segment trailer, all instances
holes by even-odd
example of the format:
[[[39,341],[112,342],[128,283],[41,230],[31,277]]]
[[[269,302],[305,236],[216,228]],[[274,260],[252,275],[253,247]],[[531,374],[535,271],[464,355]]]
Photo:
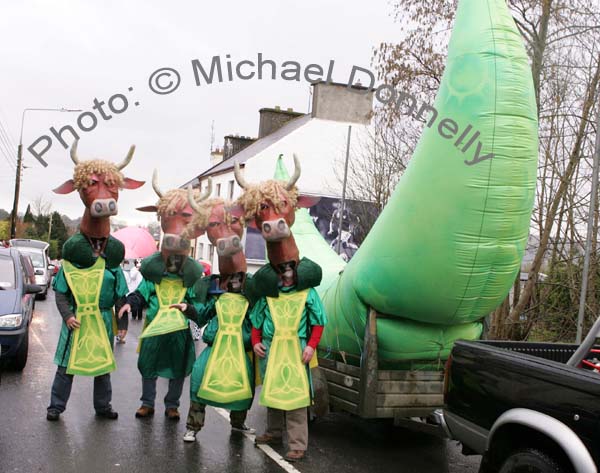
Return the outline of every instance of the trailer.
[[[359,366],[347,363],[347,354],[335,353],[337,359],[319,358],[319,366],[312,371],[315,400],[312,412],[313,417],[320,417],[330,411],[343,411],[367,419],[393,419],[394,425],[407,426],[432,433],[443,433],[441,410],[443,405],[444,361],[439,360],[439,370],[407,369],[380,369],[378,353],[377,320],[388,316],[369,309],[363,341],[363,355],[357,359]],[[418,365],[420,360],[415,360],[415,365]]]

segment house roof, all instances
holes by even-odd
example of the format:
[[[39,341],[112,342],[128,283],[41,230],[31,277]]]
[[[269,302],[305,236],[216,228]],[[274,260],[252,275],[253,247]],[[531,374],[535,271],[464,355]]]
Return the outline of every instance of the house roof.
[[[287,122],[284,126],[272,133],[256,141],[231,157],[216,164],[200,174],[195,178],[185,183],[182,187],[186,187],[189,184],[196,184],[199,179],[221,173],[233,169],[236,161],[243,166],[248,159],[254,156],[299,128],[312,119],[309,113]]]

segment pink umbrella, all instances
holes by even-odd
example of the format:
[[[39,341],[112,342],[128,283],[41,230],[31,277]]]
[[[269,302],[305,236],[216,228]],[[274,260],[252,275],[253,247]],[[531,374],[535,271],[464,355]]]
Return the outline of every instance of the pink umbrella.
[[[151,234],[144,228],[134,227],[126,227],[113,233],[112,236],[121,241],[125,247],[125,258],[144,258],[151,255],[157,251],[157,246],[155,241]]]

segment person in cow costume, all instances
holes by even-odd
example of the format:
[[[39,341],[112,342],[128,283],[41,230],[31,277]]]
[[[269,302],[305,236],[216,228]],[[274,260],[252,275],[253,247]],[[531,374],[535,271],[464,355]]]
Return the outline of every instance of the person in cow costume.
[[[238,164],[235,165],[235,178],[244,191],[237,202],[242,207],[245,221],[259,229],[266,241],[269,262],[255,273],[246,286],[246,296],[254,303],[250,316],[253,327],[251,336],[254,353],[258,356],[263,380],[260,403],[267,407],[267,431],[262,435],[256,437],[256,444],[281,444],[284,418],[288,437],[288,451],[285,458],[291,461],[303,459],[308,443],[307,407],[311,404],[311,382],[309,364],[313,357],[320,339],[326,320],[321,300],[314,288],[320,284],[322,274],[320,266],[306,258],[299,259],[299,252],[290,229],[294,222],[296,208],[313,206],[316,200],[299,194],[295,184],[300,176],[300,163],[294,154],[295,173],[289,180],[271,180],[255,185],[248,184],[242,176]],[[281,155],[277,166],[282,169]]]
[[[137,418],[153,417],[155,402],[157,377],[169,379],[168,391],[164,399],[166,416],[172,420],[179,420],[180,416],[178,409],[185,379],[191,372],[195,357],[195,346],[190,332],[188,319],[197,321],[195,286],[202,276],[203,267],[189,256],[190,241],[180,236],[192,218],[192,210],[188,202],[187,189],[174,189],[164,193],[159,188],[157,170],[153,175],[152,185],[159,198],[158,205],[138,208],[142,212],[157,212],[164,234],[161,245],[161,250],[143,260],[140,270],[143,278],[136,290],[127,296],[126,304],[119,310],[119,317],[123,317],[128,312],[147,308],[144,329],[140,337],[138,368],[142,377],[141,407],[134,413]],[[207,192],[200,200],[207,198],[210,193],[210,187]]]
[[[203,332],[203,340],[207,345],[194,364],[190,384],[190,409],[187,417],[186,432],[183,438],[184,442],[194,442],[197,434],[204,425],[206,405],[229,409],[232,430],[250,433],[255,432],[244,424],[252,402],[254,393],[253,363],[247,353],[252,351],[250,335],[249,303],[243,293],[245,284],[248,278],[246,261],[241,242],[243,231],[242,221],[231,213],[231,202],[216,198],[199,203],[195,202],[190,186],[189,191],[189,201],[195,213],[187,234],[195,238],[207,232],[208,240],[217,248],[219,273],[203,279],[205,289],[198,296],[204,304],[200,318],[208,323]]]
[[[53,282],[56,304],[63,321],[54,361],[58,366],[52,387],[50,404],[47,409],[47,420],[56,421],[65,409],[70,395],[74,375],[94,376],[93,404],[97,415],[104,418],[115,419],[119,416],[111,407],[112,393],[110,374],[116,367],[113,351],[114,304],[127,293],[127,285],[121,266],[124,256],[124,245],[110,235],[110,216],[117,214],[117,204],[119,189],[134,189],[142,186],[143,182],[125,178],[121,171],[132,159],[136,147],[131,147],[124,161],[118,165],[102,160],[80,161],[77,155],[78,140],[72,144],[70,155],[75,165],[73,178],[53,191],[59,194],[66,194],[77,190],[85,206],[79,231],[65,242],[62,251],[63,263]]]

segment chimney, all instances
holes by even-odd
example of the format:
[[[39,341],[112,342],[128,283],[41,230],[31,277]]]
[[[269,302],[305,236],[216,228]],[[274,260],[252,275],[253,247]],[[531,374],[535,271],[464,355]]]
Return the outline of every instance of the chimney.
[[[224,156],[223,149],[217,148],[210,152],[210,163],[211,167],[217,164],[222,161]]]
[[[275,108],[263,108],[259,110],[260,117],[259,126],[259,139],[272,133],[280,128],[290,121],[305,114],[294,112],[292,108],[288,108],[287,110],[282,110],[279,106],[275,106]]]
[[[245,148],[253,143],[257,139],[245,136],[241,136],[237,135],[228,135],[224,137],[223,161],[236,154]]]
[[[357,84],[350,87],[346,84],[324,82],[320,82],[313,85],[313,91],[312,108],[311,117],[316,118],[369,125],[372,114],[374,90],[362,86]]]

